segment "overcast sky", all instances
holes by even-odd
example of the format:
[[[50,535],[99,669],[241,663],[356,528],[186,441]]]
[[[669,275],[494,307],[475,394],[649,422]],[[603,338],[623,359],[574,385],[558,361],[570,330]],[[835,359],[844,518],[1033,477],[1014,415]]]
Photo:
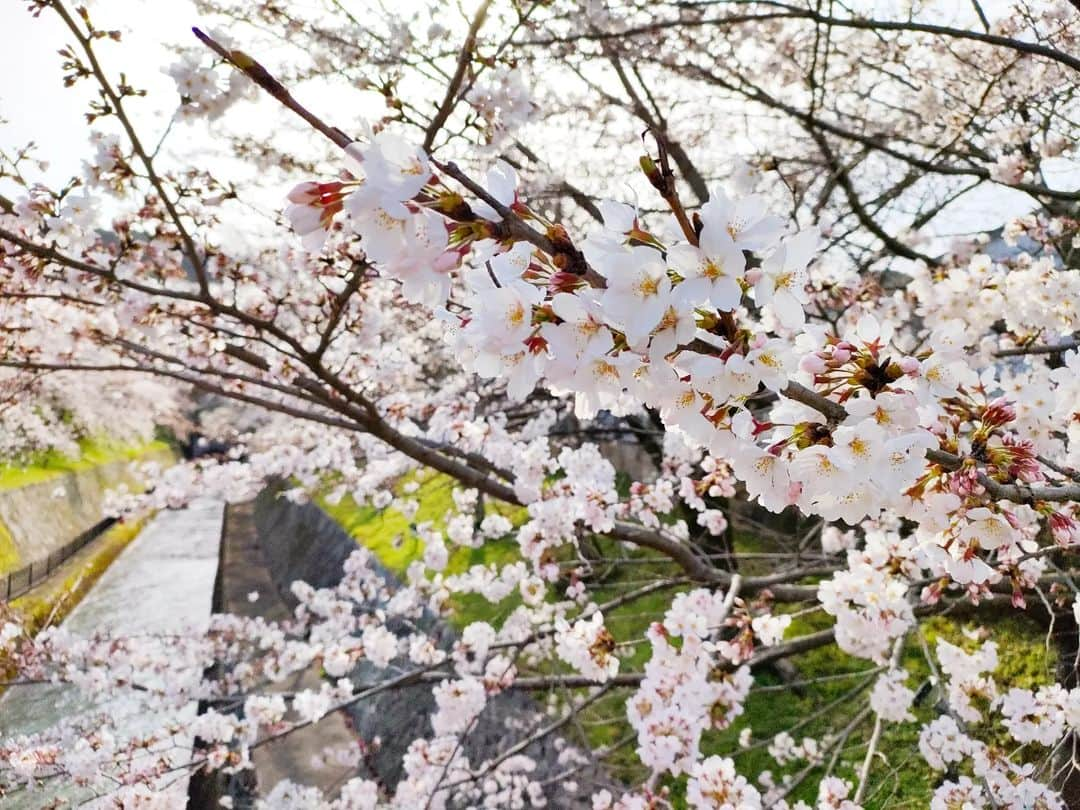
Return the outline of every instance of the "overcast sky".
[[[78,173],[87,149],[88,129],[83,118],[91,82],[74,91],[61,87],[59,44],[69,41],[59,20],[47,11],[38,20],[31,17],[23,0],[0,0],[0,28],[4,35],[4,48],[0,48],[0,119],[0,148],[7,150],[34,140],[51,165],[43,180],[54,184]],[[91,7],[93,20],[101,27],[121,29],[124,33],[123,47],[100,47],[107,69],[128,71],[134,83],[150,91],[149,99],[133,101],[128,105],[146,141],[153,144],[164,130],[177,101],[175,85],[161,70],[175,60],[170,44],[192,42],[191,25],[205,25],[190,0],[96,0]],[[1017,211],[1008,195],[999,190],[982,192],[977,197],[965,199],[947,226],[957,232],[993,227],[1000,221],[1002,210]],[[183,125],[170,136],[171,147],[175,152],[197,153],[209,140],[204,127]],[[954,0],[938,0],[931,13],[940,20],[966,24],[970,22],[971,4]],[[884,16],[895,13],[899,0],[863,0],[866,10]],[[305,89],[305,100],[316,109],[325,108],[331,103],[314,88]],[[992,16],[1006,10],[1009,0],[982,0],[983,9]],[[351,8],[362,8],[365,0],[351,0]]]
[[[46,179],[59,182],[78,172],[87,150],[88,129],[83,115],[89,95],[89,82],[77,90],[62,88],[60,46],[71,41],[62,22],[47,10],[38,19],[31,16],[22,0],[0,0],[0,29],[3,33],[4,47],[0,49],[0,117],[6,120],[0,127],[0,146],[6,150],[33,140],[52,165]],[[146,123],[166,114],[163,104],[177,101],[173,80],[161,73],[161,67],[175,61],[165,44],[180,41],[199,20],[191,0],[101,0],[91,5],[92,19],[102,27],[126,30],[122,48],[101,47],[102,59],[112,58],[109,64],[128,71],[139,85],[152,91],[148,100],[133,104]]]

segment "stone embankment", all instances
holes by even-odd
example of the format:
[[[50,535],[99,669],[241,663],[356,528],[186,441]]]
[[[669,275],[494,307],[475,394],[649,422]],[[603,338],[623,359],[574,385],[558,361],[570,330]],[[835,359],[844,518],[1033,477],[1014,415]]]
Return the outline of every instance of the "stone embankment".
[[[12,570],[46,558],[72,540],[97,525],[103,519],[103,506],[107,492],[122,485],[135,489],[139,486],[131,464],[154,461],[165,465],[173,462],[174,454],[163,445],[133,459],[123,458],[83,469],[59,472],[43,480],[14,488],[0,490],[0,540],[8,549],[6,569]]]
[[[267,618],[279,618],[283,605],[295,605],[289,586],[298,579],[317,587],[330,587],[341,579],[344,562],[356,547],[356,541],[314,503],[300,505],[280,497],[274,488],[264,491],[251,505],[229,507],[226,520],[223,566],[219,574],[218,598],[236,608],[242,608],[240,595],[257,589],[261,596],[244,612],[267,611]],[[370,750],[361,776],[374,778],[391,790],[402,777],[402,758],[413,739],[431,736],[430,716],[435,710],[430,684],[419,684],[388,691],[353,705],[344,721],[335,721],[326,729],[333,742],[341,745],[346,731]],[[600,786],[614,787],[601,768],[591,762],[582,763],[570,750],[575,745],[557,734],[547,734],[519,752],[537,762],[530,779],[542,783],[550,806],[571,810],[590,807],[589,795]],[[504,756],[512,744],[553,723],[529,694],[509,690],[492,699],[463,746],[473,767]],[[258,792],[264,796],[275,780],[287,776],[298,782],[329,787],[342,778],[338,773],[312,774],[307,764],[314,749],[328,740],[299,740],[287,757],[283,750],[269,762],[257,762]],[[455,630],[429,613],[416,623],[448,650],[456,638]],[[362,665],[351,675],[357,683],[370,684],[386,679],[387,673]],[[391,665],[400,673],[413,667],[405,659]],[[380,568],[379,573],[393,585],[393,574]],[[240,556],[229,560],[230,547]],[[406,627],[389,628],[406,634]]]

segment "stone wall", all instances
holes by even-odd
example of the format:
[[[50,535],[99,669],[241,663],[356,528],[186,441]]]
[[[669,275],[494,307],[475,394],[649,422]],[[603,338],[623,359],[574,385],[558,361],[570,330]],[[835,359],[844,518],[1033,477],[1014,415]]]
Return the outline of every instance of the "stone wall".
[[[254,514],[257,532],[278,591],[287,592],[290,582],[301,579],[317,587],[329,587],[341,579],[343,562],[356,547],[356,541],[315,504],[298,505],[278,496],[274,488],[264,491],[256,501]],[[435,709],[430,684],[393,689],[356,704],[351,714],[356,733],[365,741],[379,740],[381,745],[370,761],[379,779],[388,786],[396,785],[402,775],[402,758],[411,740],[432,734],[429,717]],[[552,721],[540,711],[534,699],[524,692],[508,691],[493,698],[465,742],[465,751],[474,767],[505,752],[508,746]],[[610,778],[594,763],[577,769],[561,750],[570,747],[567,740],[551,735],[527,747],[523,753],[538,763],[530,778],[547,784],[545,788],[549,807],[572,809],[591,807],[590,794],[600,786],[612,787]],[[429,613],[415,624],[438,640],[439,645],[448,650],[455,638],[455,630]],[[351,676],[359,683],[374,683],[386,677],[386,671],[374,671],[364,663]],[[379,573],[391,583],[395,579],[389,571],[381,569]],[[454,797],[449,806],[462,806],[463,797]],[[406,661],[396,662],[404,672],[412,666]],[[390,625],[390,630],[408,631]]]
[[[64,473],[40,482],[17,488],[0,491],[0,531],[9,536],[19,558],[13,569],[42,559],[100,522],[104,518],[102,509],[106,493],[123,483],[134,487],[136,483],[131,473],[131,460],[122,459],[83,470]],[[139,458],[138,462],[155,460],[163,463],[173,460],[170,450],[152,451]]]

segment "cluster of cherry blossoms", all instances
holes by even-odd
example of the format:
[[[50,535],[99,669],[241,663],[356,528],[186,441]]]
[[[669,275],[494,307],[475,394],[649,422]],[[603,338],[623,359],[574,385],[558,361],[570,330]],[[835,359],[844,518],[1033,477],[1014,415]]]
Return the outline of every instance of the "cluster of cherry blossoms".
[[[519,69],[499,67],[476,82],[464,98],[483,118],[489,144],[494,147],[502,146],[535,114],[536,106],[532,100],[529,86]]]
[[[708,642],[691,631],[682,636],[682,647],[675,647],[669,640],[665,624],[651,627],[648,638],[652,647],[650,660],[645,666],[644,677],[636,693],[626,703],[630,723],[637,733],[639,759],[655,774],[669,772],[676,776],[690,772],[701,756],[699,747],[702,733],[711,728],[726,729],[742,711],[742,705],[752,682],[748,667],[743,666],[716,678],[713,673],[716,661]]]
[[[233,72],[223,79],[220,72],[205,64],[201,48],[186,48],[181,51],[179,60],[162,71],[175,81],[181,100],[177,113],[178,119],[190,122],[201,121],[213,121],[220,118],[236,103],[245,99],[251,99],[256,88],[243,73]]]
[[[618,415],[654,407],[668,428],[731,462],[753,496],[772,510],[795,504],[805,512],[855,522],[891,503],[923,472],[923,452],[934,441],[916,422],[916,406],[952,392],[965,381],[958,362],[936,354],[925,360],[886,354],[890,331],[868,317],[840,340],[805,327],[807,271],[817,239],[812,230],[785,237],[779,220],[765,212],[761,198],[730,200],[720,191],[701,209],[692,242],[665,243],[642,228],[632,207],[607,204],[604,229],[587,239],[577,261],[588,261],[589,280],[520,240],[507,249],[498,239],[508,215],[535,217],[517,197],[515,172],[504,164],[489,172],[487,202],[457,211],[458,222],[438,213],[455,199],[436,178],[425,154],[385,131],[367,143],[349,146],[357,178],[330,184],[306,184],[293,191],[289,216],[311,245],[318,245],[335,213],[345,207],[368,255],[386,275],[398,279],[405,299],[433,306],[447,324],[453,349],[468,370],[505,380],[510,398],[523,399],[542,380],[552,392],[573,394],[578,417],[587,418],[602,410]],[[826,432],[819,417],[795,411],[761,424],[747,402],[763,389],[777,394],[799,379],[818,384],[830,383],[849,400],[843,424]],[[762,319],[758,332],[732,326],[748,294]],[[464,293],[451,292],[452,274],[458,267]],[[747,269],[750,254],[764,254],[758,266]],[[766,324],[772,324],[784,338],[768,336]],[[873,470],[869,480],[855,471]]]
[[[64,373],[32,378],[14,371],[6,371],[0,378],[0,395],[7,403],[0,413],[0,457],[9,463],[26,461],[41,453],[53,452],[77,459],[81,452],[79,441],[87,439],[105,440],[137,446],[152,439],[159,425],[181,429],[185,421],[182,415],[185,399],[178,390],[152,379],[119,373],[91,378],[75,373]],[[115,411],[122,404],[126,418],[117,421]]]

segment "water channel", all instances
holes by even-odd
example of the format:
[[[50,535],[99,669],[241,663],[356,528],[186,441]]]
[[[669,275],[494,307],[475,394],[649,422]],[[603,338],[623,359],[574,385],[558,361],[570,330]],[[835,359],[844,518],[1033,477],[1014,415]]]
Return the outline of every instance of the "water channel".
[[[182,510],[162,512],[155,516],[68,616],[63,627],[82,637],[100,633],[118,636],[145,634],[171,634],[187,629],[204,630],[210,616],[222,527],[223,503],[203,499]],[[9,688],[0,699],[0,738],[33,734],[87,710],[109,712],[129,730],[150,729],[163,723],[165,718],[147,717],[145,712],[117,718],[125,709],[105,696],[95,697],[67,685],[26,685]],[[58,785],[32,792],[20,792],[1,801],[5,810],[29,810],[47,805],[60,796],[77,804],[93,797],[76,791],[70,786]],[[174,779],[170,789],[179,798],[186,795],[186,779]]]

